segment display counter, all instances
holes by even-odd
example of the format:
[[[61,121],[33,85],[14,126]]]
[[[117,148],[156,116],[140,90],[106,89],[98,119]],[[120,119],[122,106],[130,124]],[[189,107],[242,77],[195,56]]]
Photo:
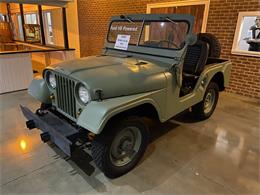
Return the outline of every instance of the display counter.
[[[58,63],[63,61],[70,60],[75,58],[74,49],[67,49],[47,47],[39,46],[31,44],[21,43],[10,43],[8,44],[1,44],[0,57],[0,94],[20,90],[27,89],[30,83],[34,76],[41,75],[43,69],[47,66]],[[35,74],[33,74],[33,70],[35,70]]]

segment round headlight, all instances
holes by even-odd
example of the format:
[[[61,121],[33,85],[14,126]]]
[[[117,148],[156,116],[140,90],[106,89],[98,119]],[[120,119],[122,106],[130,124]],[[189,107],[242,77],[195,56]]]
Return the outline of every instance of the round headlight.
[[[88,91],[86,87],[82,85],[80,85],[78,89],[78,91],[79,99],[85,104],[89,102],[90,101],[90,97]]]
[[[54,74],[50,72],[48,76],[48,81],[50,86],[54,89],[56,88],[56,82],[55,75]]]

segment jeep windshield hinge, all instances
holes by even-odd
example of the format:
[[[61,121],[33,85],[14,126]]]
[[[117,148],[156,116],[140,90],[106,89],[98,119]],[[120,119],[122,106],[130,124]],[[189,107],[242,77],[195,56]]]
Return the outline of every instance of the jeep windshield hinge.
[[[131,23],[134,24],[135,24],[130,17],[128,17],[124,15],[120,15],[120,18],[126,20]]]
[[[165,20],[167,20],[174,24],[178,24],[172,20],[168,17],[166,17]]]

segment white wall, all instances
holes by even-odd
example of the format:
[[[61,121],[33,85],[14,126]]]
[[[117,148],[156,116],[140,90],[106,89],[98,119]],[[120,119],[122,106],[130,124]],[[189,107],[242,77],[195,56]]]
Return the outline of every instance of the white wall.
[[[27,89],[33,77],[32,67],[31,60],[31,54],[29,53],[18,53],[16,54],[8,54],[0,55],[0,93],[2,93],[14,91],[18,90]]]

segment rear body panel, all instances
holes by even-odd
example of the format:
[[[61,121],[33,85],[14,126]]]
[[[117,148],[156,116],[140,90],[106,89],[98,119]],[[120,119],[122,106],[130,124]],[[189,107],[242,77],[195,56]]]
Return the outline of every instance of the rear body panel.
[[[227,87],[229,83],[230,74],[231,68],[231,62],[229,61],[224,61],[226,62],[211,64],[207,65],[204,70],[201,74],[197,82],[195,87],[192,92],[182,97],[180,97],[180,86],[179,88],[176,82],[176,79],[174,79],[174,74],[170,73],[166,73],[167,81],[167,90],[166,88],[167,93],[166,102],[167,100],[166,107],[167,107],[166,120],[167,120],[179,113],[198,103],[203,100],[204,94],[208,85],[214,76],[218,73],[222,73],[224,78],[224,86]]]

